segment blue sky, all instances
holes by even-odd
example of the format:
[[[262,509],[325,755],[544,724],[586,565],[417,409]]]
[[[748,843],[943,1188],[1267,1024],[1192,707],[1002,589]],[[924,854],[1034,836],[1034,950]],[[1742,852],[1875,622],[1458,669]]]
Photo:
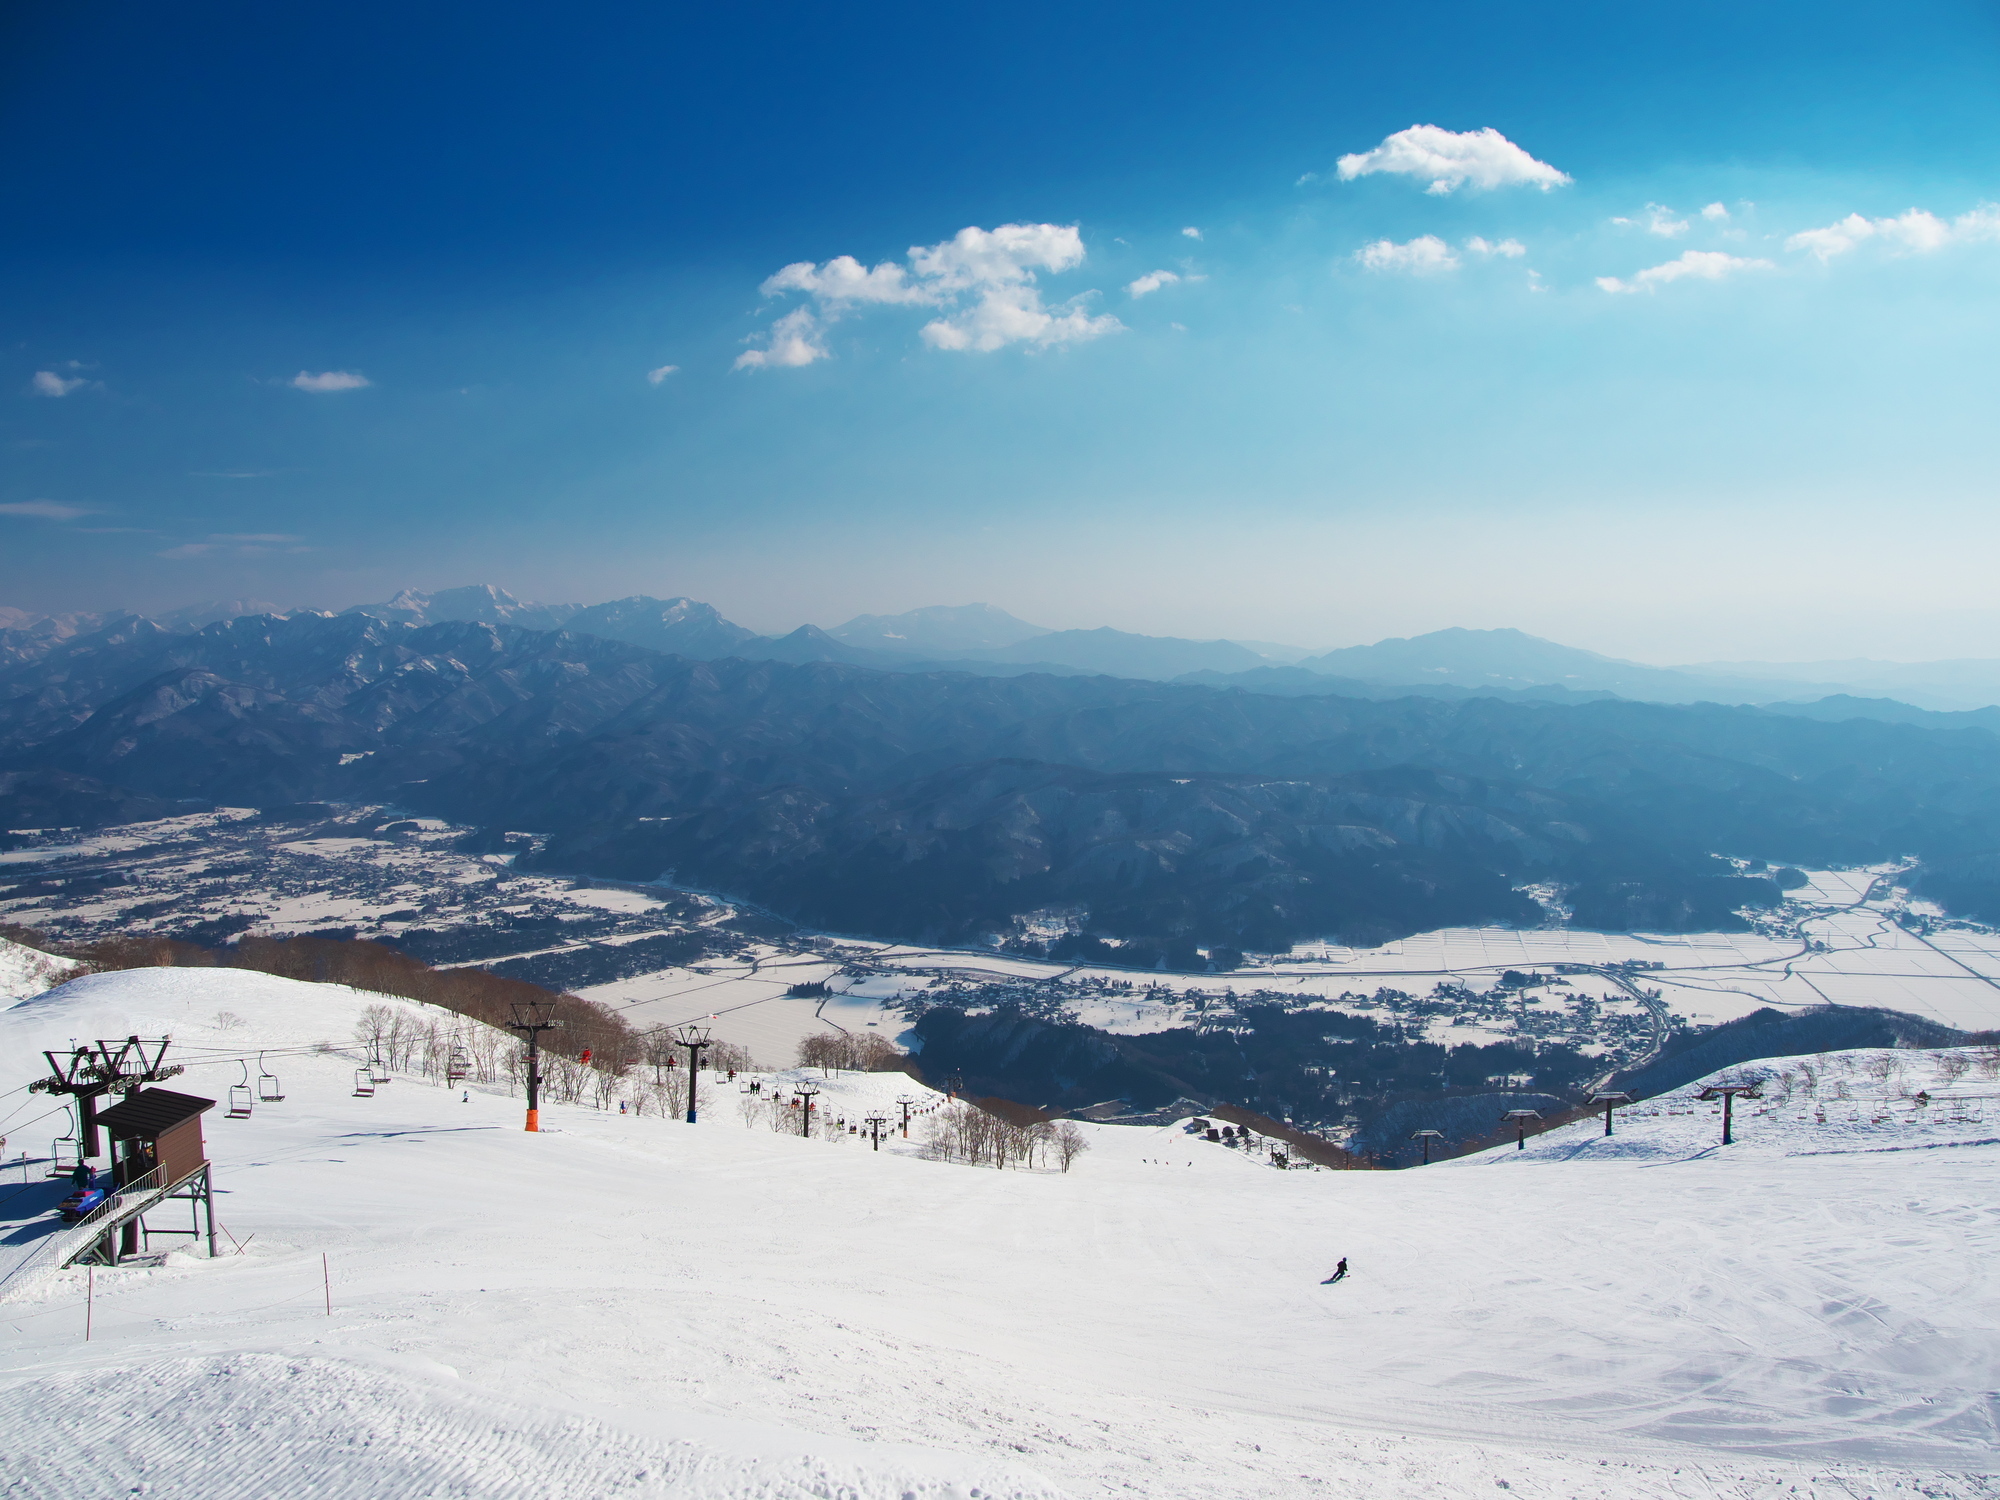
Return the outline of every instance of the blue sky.
[[[1993,356],[2000,318],[2000,24],[1991,5],[1426,6],[1026,7],[949,16],[935,6],[706,8],[100,6],[13,7],[0,40],[6,157],[0,386],[0,603],[32,608],[153,607],[239,596],[325,606],[480,579],[541,599],[689,593],[760,629],[981,598],[1046,624],[1342,644],[1441,627],[1506,625],[1640,659],[1998,656]]]

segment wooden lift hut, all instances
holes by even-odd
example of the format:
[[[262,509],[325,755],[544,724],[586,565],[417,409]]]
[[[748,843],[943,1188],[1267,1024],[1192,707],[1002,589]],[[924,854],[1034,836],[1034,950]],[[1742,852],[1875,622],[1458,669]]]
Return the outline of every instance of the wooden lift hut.
[[[120,1212],[99,1243],[99,1259],[113,1265],[121,1255],[139,1254],[142,1233],[202,1235],[199,1219],[205,1214],[209,1254],[215,1255],[212,1170],[205,1151],[200,1115],[213,1108],[216,1101],[150,1087],[129,1094],[123,1102],[96,1116],[112,1142],[113,1193],[132,1209]],[[189,1201],[191,1230],[148,1230],[143,1224],[143,1213],[169,1198]]]

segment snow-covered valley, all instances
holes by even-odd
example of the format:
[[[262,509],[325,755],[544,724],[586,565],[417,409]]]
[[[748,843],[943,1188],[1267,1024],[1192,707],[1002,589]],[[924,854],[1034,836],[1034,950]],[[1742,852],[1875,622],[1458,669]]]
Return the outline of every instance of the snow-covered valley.
[[[370,995],[229,970],[142,970],[83,978],[0,1012],[9,1157],[61,1128],[22,1087],[69,1038],[170,1033],[187,1073],[166,1086],[219,1099],[263,1050],[287,1096],[241,1120],[204,1117],[226,1234],[218,1261],[181,1249],[159,1264],[33,1276],[0,1292],[7,1494],[582,1496],[1416,1496],[1823,1496],[2000,1494],[1995,1461],[2000,1152],[1987,1051],[1819,1059],[1811,1094],[1797,1076],[1738,1113],[1739,1144],[1719,1149],[1709,1106],[1675,1095],[1622,1112],[1609,1143],[1586,1121],[1509,1149],[1408,1172],[1281,1172],[1175,1127],[1096,1127],[1073,1170],[995,1171],[921,1159],[912,1145],[782,1135],[737,1108],[749,1080],[704,1082],[701,1124],[552,1104],[541,1136],[521,1132],[519,1098],[403,1079],[354,1098],[352,1039]],[[29,1244],[57,1193],[32,1165],[0,1186],[0,1255]],[[835,1074],[817,1086],[858,1115],[913,1087],[904,1076]],[[1343,1255],[1349,1280],[1320,1285]]]

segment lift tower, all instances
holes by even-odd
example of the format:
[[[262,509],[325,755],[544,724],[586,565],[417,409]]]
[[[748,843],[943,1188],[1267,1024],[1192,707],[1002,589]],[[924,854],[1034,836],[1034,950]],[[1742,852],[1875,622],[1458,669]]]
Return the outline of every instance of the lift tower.
[[[69,1053],[44,1052],[53,1074],[29,1085],[30,1091],[74,1097],[77,1104],[81,1159],[102,1155],[95,1101],[108,1093],[128,1094],[144,1085],[183,1073],[183,1066],[162,1064],[171,1038],[143,1039],[135,1035],[121,1041],[100,1039],[93,1045],[74,1045]]]

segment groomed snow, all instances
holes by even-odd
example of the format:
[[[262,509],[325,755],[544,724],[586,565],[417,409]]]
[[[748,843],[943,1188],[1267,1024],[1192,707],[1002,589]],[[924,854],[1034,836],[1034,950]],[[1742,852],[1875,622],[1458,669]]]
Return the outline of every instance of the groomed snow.
[[[1400,1173],[1278,1173],[1173,1128],[1088,1127],[1094,1146],[1070,1174],[998,1172],[745,1127],[730,1095],[708,1083],[700,1126],[555,1105],[543,1136],[520,1132],[520,1101],[400,1080],[355,1099],[349,1059],[287,1050],[284,1101],[238,1122],[206,1116],[225,1224],[246,1253],[96,1273],[92,1341],[83,1342],[85,1277],[65,1272],[0,1301],[0,1438],[12,1494],[160,1496],[883,1496],[1489,1497],[1498,1490],[1569,1500],[2000,1495],[1993,1450],[2000,1335],[2000,1146],[1961,1145],[1810,1154],[1810,1120],[1778,1151],[1751,1108],[1742,1149],[1698,1144],[1705,1114],[1630,1120],[1616,1140],[1685,1125],[1689,1139],[1637,1155],[1564,1161],[1554,1132],[1529,1151]],[[182,1058],[210,1060],[168,1086],[219,1096],[243,1055],[347,1040],[368,995],[230,971],[153,970],[86,978],[0,1012],[0,1090],[26,1082],[43,1046],[171,1026]],[[859,1105],[905,1080],[835,1077]],[[15,1091],[0,1101],[23,1120],[47,1102]],[[321,1254],[332,1271],[333,1316],[324,1313]],[[1353,1276],[1319,1285],[1342,1254]]]

